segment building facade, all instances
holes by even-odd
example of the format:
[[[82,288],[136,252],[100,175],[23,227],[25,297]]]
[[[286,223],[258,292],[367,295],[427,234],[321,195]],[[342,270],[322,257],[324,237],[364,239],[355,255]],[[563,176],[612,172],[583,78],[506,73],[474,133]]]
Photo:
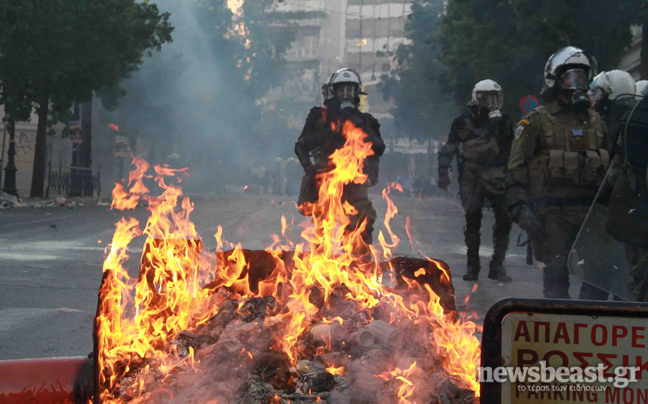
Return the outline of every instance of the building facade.
[[[277,3],[277,11],[289,11],[316,12],[312,17],[298,20],[298,35],[287,55],[291,70],[295,71],[293,82],[287,83],[283,88],[275,90],[271,96],[276,98],[294,96],[306,102],[319,100],[320,87],[333,72],[343,67],[349,67],[359,72],[366,90],[369,95],[367,110],[383,121],[393,119],[389,113],[393,105],[388,101],[384,101],[381,93],[377,88],[381,75],[389,73],[394,68],[390,55],[399,45],[408,41],[405,37],[405,26],[408,16],[411,12],[411,0],[284,0]]]
[[[29,122],[17,122],[15,126],[15,154],[14,161],[16,168],[16,187],[20,198],[28,197],[31,189],[31,183],[32,177],[38,117],[33,113]],[[59,170],[59,166],[67,171],[71,163],[72,151],[72,145],[68,138],[61,138],[60,133],[63,125],[57,125],[56,129],[57,135],[47,137],[47,164],[52,166],[52,170]],[[0,174],[0,189],[4,188],[7,162],[10,144],[10,137],[6,125],[3,121],[0,130],[2,130],[0,141],[0,163],[2,167],[2,171]],[[4,110],[0,105],[0,117],[5,117]]]
[[[640,26],[634,25],[630,27],[632,35],[632,40],[631,44],[626,51],[619,64],[618,68],[629,72],[635,80],[640,80],[640,76],[639,69],[641,61],[642,33],[642,27]]]

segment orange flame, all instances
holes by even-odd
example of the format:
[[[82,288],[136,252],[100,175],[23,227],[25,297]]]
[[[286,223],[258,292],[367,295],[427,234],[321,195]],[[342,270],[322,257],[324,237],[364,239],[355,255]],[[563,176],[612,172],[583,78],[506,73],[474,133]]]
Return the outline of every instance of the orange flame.
[[[410,404],[413,402],[407,399],[414,393],[416,387],[414,383],[408,379],[415,372],[416,368],[416,361],[406,370],[402,370],[397,367],[394,371],[382,373],[379,377],[386,381],[393,380],[400,382],[400,385],[398,389],[397,393],[399,400],[399,404]]]
[[[345,370],[345,366],[340,366],[342,367],[330,367],[326,368],[326,371],[331,374],[334,375],[343,375]]]
[[[126,388],[130,396],[146,401],[172,396],[171,391],[160,387],[153,393],[148,391],[154,371],[166,378],[179,368],[200,372],[201,364],[192,351],[183,359],[165,348],[181,331],[194,329],[216,314],[229,299],[238,299],[240,306],[245,298],[273,296],[283,309],[264,319],[264,325],[280,332],[281,338],[276,338],[272,349],[284,351],[294,365],[301,358],[297,340],[314,325],[346,325],[342,318],[324,318],[313,294],[319,290],[324,303],[344,289],[344,299],[354,303],[358,312],[384,303],[397,313],[392,322],[407,320],[430,328],[430,349],[435,349],[446,372],[457,380],[462,387],[477,391],[476,370],[480,352],[475,323],[457,320],[444,311],[431,287],[403,278],[410,291],[405,297],[382,285],[382,270],[378,264],[379,258],[389,259],[400,241],[390,226],[390,220],[399,212],[389,197],[390,187],[382,193],[388,207],[384,223],[389,239],[379,233],[380,250],[365,244],[361,237],[367,222],[353,223],[351,217],[357,210],[342,198],[348,184],[364,184],[368,178],[363,172],[364,160],[373,153],[365,132],[348,121],[343,126],[344,146],[333,153],[329,171],[317,175],[319,199],[308,207],[313,214],[313,225],[306,226],[301,234],[304,242],[294,243],[287,238],[294,222],[281,218],[281,236],[274,235],[272,245],[266,249],[273,261],[272,273],[258,284],[258,292],[252,292],[248,278],[251,263],[247,261],[241,245],[224,241],[222,226],[215,235],[218,251],[216,263],[201,255],[202,241],[190,219],[194,204],[182,194],[181,189],[165,180],[187,171],[155,166],[155,180],[163,192],[158,196],[151,196],[143,181],[149,168],[144,160],[134,159],[135,169],[129,177],[128,188],[118,183],[113,191],[112,207],[120,210],[133,209],[143,197],[151,214],[143,231],[135,218],[123,219],[118,222],[104,265],[104,276],[95,326],[98,339],[99,387],[101,402],[123,402],[117,388]],[[396,369],[380,376],[384,380],[395,380],[399,403],[413,403],[418,375],[422,371],[415,363],[405,370]],[[132,279],[123,265],[128,260],[127,247],[138,236],[146,236],[138,277]],[[329,364],[327,370],[333,374],[344,374],[346,367]],[[427,259],[445,273],[444,282],[450,282],[449,274],[441,262]],[[294,251],[290,269],[281,257],[285,251]],[[336,342],[329,332],[323,350],[329,350]],[[240,361],[255,359],[250,352],[241,350]],[[134,370],[140,371],[136,377],[122,378]],[[427,275],[422,267],[416,273],[416,277]],[[281,402],[281,398],[275,395],[274,402]],[[214,293],[226,289],[228,293]]]

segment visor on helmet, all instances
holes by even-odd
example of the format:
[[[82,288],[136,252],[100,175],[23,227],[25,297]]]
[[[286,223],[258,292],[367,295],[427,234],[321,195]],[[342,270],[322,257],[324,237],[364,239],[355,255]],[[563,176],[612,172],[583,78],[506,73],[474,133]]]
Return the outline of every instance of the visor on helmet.
[[[476,93],[477,102],[479,106],[490,109],[498,109],[502,107],[503,101],[503,94],[498,91],[482,91]]]
[[[591,88],[588,92],[588,96],[592,102],[597,102],[603,99],[607,94],[601,87],[593,87],[595,88]]]
[[[334,84],[334,95],[336,99],[341,100],[355,100],[358,95],[358,85],[354,83],[346,82],[341,83]]]
[[[563,73],[560,78],[558,83],[560,88],[567,90],[584,90],[588,89],[588,74],[584,70],[580,69],[571,69]]]

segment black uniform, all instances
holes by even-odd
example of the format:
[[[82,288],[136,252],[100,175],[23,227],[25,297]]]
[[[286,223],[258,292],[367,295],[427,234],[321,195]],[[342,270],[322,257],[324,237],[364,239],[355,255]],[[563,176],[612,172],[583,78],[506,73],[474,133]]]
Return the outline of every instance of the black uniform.
[[[379,132],[380,124],[370,113],[362,113],[356,109],[346,108],[341,112],[333,108],[314,107],[310,111],[301,134],[295,146],[295,153],[305,172],[298,201],[302,213],[307,214],[306,202],[314,203],[318,197],[318,191],[315,179],[315,173],[329,170],[330,158],[334,151],[344,146],[346,139],[342,133],[343,124],[349,120],[357,127],[361,128],[368,136],[367,141],[371,142],[374,155],[367,157],[363,171],[368,175],[368,183],[360,184],[351,183],[346,185],[343,191],[342,200],[347,202],[356,208],[359,214],[350,216],[351,222],[346,231],[354,230],[360,221],[366,219],[367,223],[363,236],[365,243],[371,244],[372,240],[373,224],[376,219],[376,212],[368,196],[368,187],[376,184],[378,180],[378,168],[379,158],[385,150],[385,145]]]
[[[633,111],[626,112],[616,128],[615,135],[618,139],[608,177],[610,188],[608,215],[606,226],[607,231],[613,238],[626,244],[626,249],[631,269],[631,278],[628,284],[629,290],[635,299],[646,301],[646,295],[641,296],[640,292],[648,267],[648,209],[648,184],[646,176],[648,168],[648,98],[644,97],[636,106]]]
[[[637,102],[635,97],[620,97],[613,101],[607,100],[607,102],[602,103],[600,107],[596,109],[600,116],[605,122],[609,132],[612,136],[610,143],[612,150],[610,150],[612,158],[614,156],[620,131],[618,127],[619,121],[627,114],[628,114]],[[579,299],[592,300],[608,300],[609,292],[584,281],[579,294]],[[624,117],[627,121],[627,116]]]

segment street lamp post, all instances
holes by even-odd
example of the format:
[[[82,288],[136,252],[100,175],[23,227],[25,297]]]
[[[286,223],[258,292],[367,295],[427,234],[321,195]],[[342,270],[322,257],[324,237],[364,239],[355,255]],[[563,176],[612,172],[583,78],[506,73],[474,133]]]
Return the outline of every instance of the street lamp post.
[[[15,146],[15,122],[13,118],[9,116],[10,117],[4,118],[8,121],[9,137],[8,160],[5,169],[4,167],[5,174],[3,191],[14,196],[18,197],[18,191],[16,187],[16,173],[17,169],[15,163],[15,157],[16,153]]]
[[[0,156],[0,187],[2,183],[2,169],[1,169],[4,164],[4,159],[6,148],[6,143],[7,127],[6,120],[3,120],[3,129],[2,146],[2,150]]]

